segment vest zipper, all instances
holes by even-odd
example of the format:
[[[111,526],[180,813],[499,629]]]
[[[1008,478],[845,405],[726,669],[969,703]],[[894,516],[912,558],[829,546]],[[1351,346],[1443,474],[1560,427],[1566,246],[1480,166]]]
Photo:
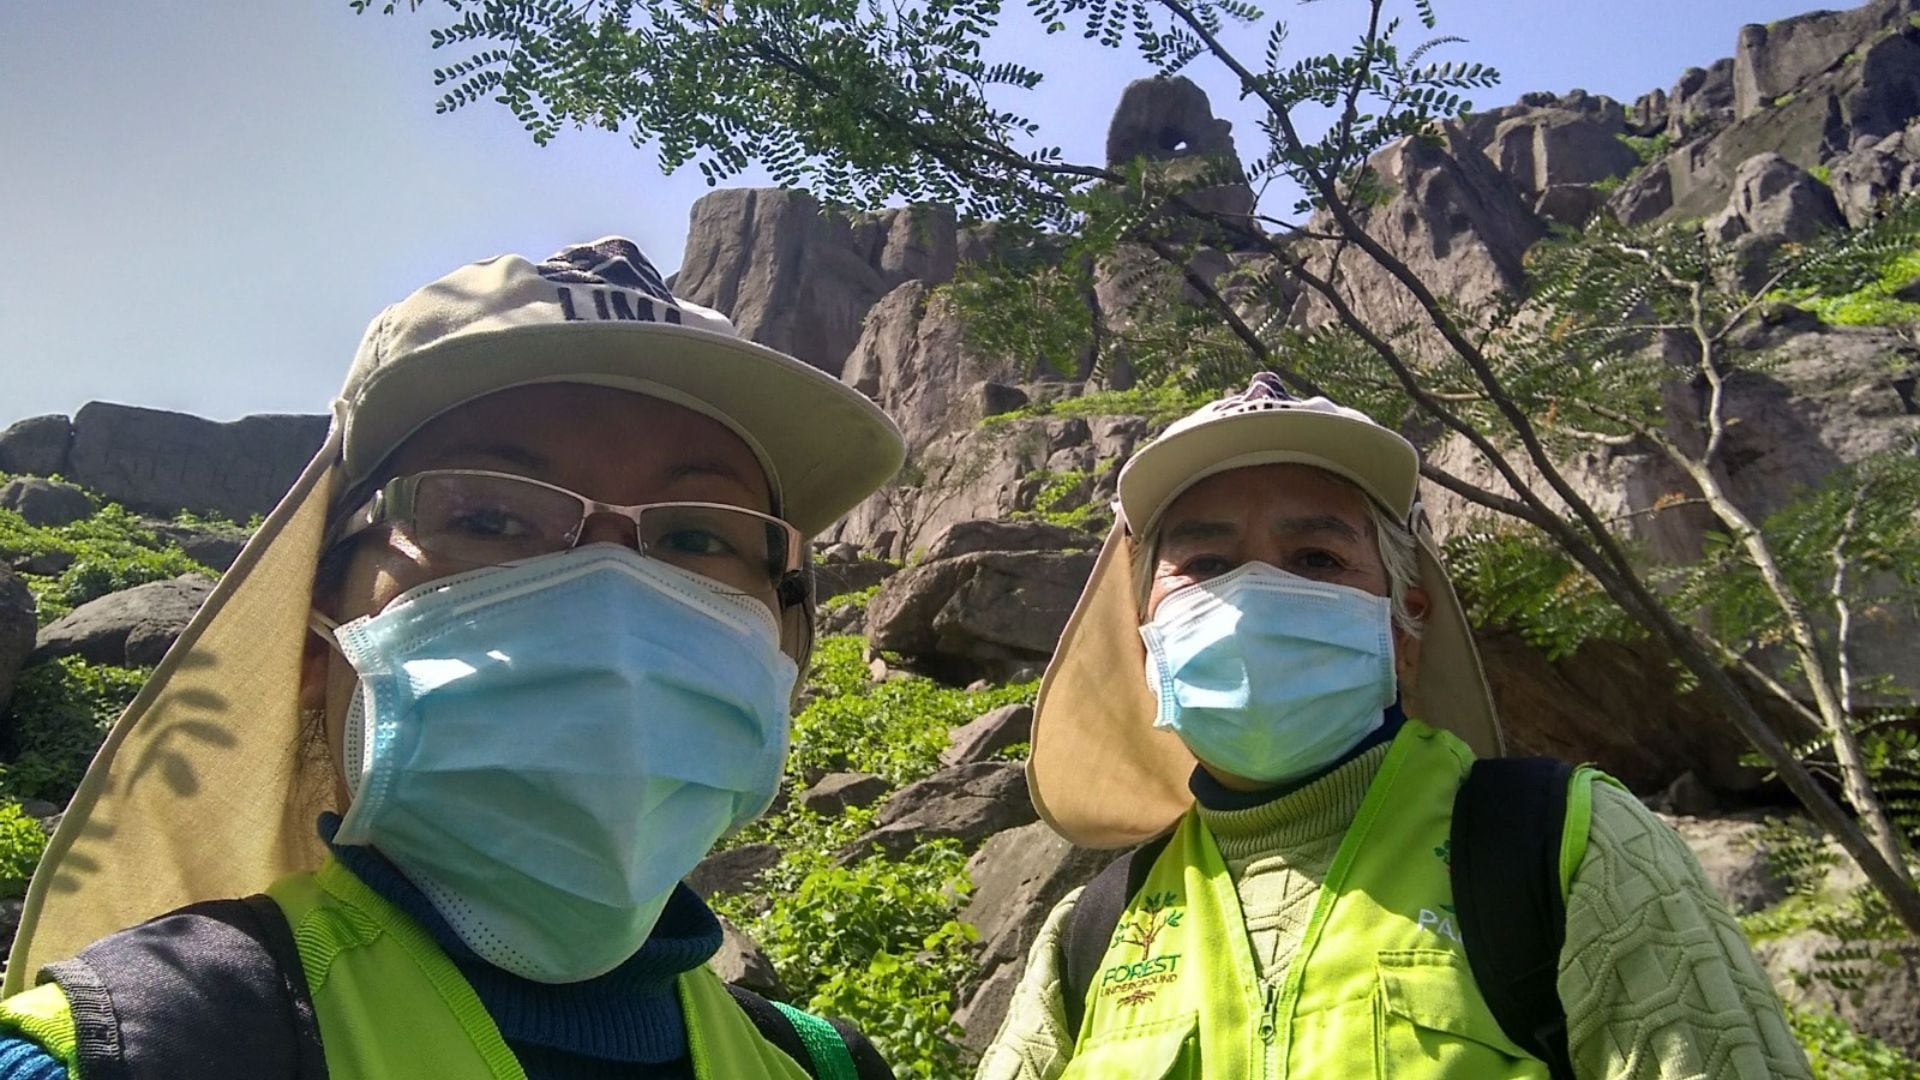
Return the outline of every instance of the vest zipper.
[[[1265,980],[1265,993],[1263,1010],[1258,1029],[1258,1036],[1264,1044],[1272,1045],[1276,1035],[1276,1023],[1275,1016],[1277,1000],[1279,992],[1279,983],[1277,979],[1269,978]]]

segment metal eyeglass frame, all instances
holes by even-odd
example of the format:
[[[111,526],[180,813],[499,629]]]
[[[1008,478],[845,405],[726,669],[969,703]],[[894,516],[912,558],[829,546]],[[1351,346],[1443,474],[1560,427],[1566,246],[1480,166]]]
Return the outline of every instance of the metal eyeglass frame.
[[[733,504],[682,500],[626,505],[601,502],[564,487],[522,475],[489,470],[457,469],[433,469],[396,477],[378,488],[360,508],[349,515],[323,546],[330,548],[377,525],[410,522],[417,488],[422,479],[445,476],[473,476],[512,481],[542,487],[575,499],[582,508],[577,532],[570,547],[577,547],[587,521],[596,514],[613,514],[633,522],[640,553],[646,556],[644,541],[638,540],[640,512],[657,507],[670,506],[721,510],[746,514],[778,527],[786,538],[785,569],[768,583],[778,591],[785,579],[804,567],[803,554],[805,540],[794,525],[771,515]]]

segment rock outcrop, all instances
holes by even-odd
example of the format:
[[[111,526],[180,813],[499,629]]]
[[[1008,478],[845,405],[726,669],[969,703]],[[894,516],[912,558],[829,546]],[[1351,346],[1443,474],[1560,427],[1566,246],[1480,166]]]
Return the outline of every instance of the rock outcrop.
[[[0,568],[0,710],[4,710],[10,700],[16,676],[34,649],[37,631],[36,604],[26,585],[5,568]]]
[[[872,306],[894,288],[910,280],[936,284],[952,277],[959,254],[954,213],[945,207],[921,206],[857,217],[825,212],[809,194],[777,189],[733,189],[712,193],[695,204],[682,266],[673,283],[678,296],[726,313],[744,336],[797,357],[838,376]]]
[[[39,632],[35,659],[74,655],[92,662],[124,666],[157,664],[210,594],[214,583],[197,575],[185,575],[176,579],[149,583],[104,596],[84,604]]]
[[[94,499],[77,486],[43,478],[30,476],[16,478],[0,486],[0,509],[12,510],[30,525],[43,526],[61,526],[90,517],[97,508]]]
[[[45,415],[19,420],[0,432],[0,473],[33,475],[42,477],[65,473],[72,436],[72,424],[68,417],[60,415]]]
[[[329,421],[323,416],[250,416],[225,424],[165,411],[97,402],[84,406],[74,417],[72,443],[64,472],[67,478],[131,509],[168,516],[184,510],[240,522],[271,511],[324,441]]]

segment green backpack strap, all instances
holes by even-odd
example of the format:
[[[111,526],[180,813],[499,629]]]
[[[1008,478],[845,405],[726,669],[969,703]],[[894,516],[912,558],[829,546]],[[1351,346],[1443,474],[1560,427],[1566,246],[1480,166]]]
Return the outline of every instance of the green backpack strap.
[[[853,1058],[841,1034],[825,1020],[780,1001],[772,1000],[771,1004],[784,1015],[792,1025],[811,1061],[813,1074],[820,1080],[857,1080],[858,1074]]]

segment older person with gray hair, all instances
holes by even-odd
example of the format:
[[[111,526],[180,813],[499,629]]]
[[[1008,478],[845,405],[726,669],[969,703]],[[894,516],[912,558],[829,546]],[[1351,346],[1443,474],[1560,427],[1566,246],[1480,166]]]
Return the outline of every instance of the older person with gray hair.
[[[1418,454],[1402,436],[1323,398],[1295,400],[1266,372],[1248,387],[1181,420],[1129,460],[1119,476],[1119,517],[1040,689],[1029,772],[1034,803],[1051,827],[1083,847],[1137,847],[1052,911],[978,1075],[985,1080],[1121,1077],[1389,1076],[1431,1078],[1806,1077],[1810,1070],[1746,941],[1679,838],[1610,777],[1539,758],[1497,762],[1501,732],[1468,626],[1418,506]]]

